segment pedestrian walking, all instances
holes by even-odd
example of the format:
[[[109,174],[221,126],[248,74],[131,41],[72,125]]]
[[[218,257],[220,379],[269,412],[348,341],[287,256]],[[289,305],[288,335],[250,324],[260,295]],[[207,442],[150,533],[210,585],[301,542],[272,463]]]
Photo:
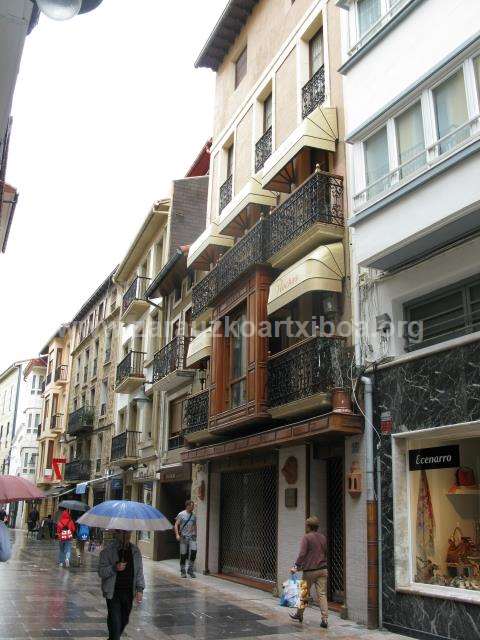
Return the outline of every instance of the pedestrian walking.
[[[40,533],[41,539],[50,540],[52,537],[52,525],[53,523],[51,514],[48,514],[42,521],[40,529]]]
[[[193,501],[187,500],[185,504],[185,509],[178,514],[175,521],[175,533],[177,541],[180,543],[180,571],[183,578],[187,578],[187,573],[192,578],[196,578],[194,567],[197,551],[197,520],[193,510],[195,506]],[[186,572],[186,566],[188,560],[188,567]]]
[[[134,599],[139,606],[142,602],[145,585],[143,570],[143,563],[141,554],[137,546],[131,543],[131,531],[117,531],[114,539],[100,554],[98,573],[102,581],[102,591],[107,603],[108,615],[107,621],[109,633],[109,640],[119,640],[129,621]]]
[[[9,534],[5,523],[7,518],[7,514],[4,510],[0,510],[0,562],[7,562],[11,557],[11,543]]]
[[[30,511],[28,515],[27,524],[28,522],[28,530],[33,532],[36,528],[39,520],[39,513],[35,506],[35,504]]]
[[[290,571],[295,574],[299,569],[303,571],[303,579],[306,583],[306,593],[301,596],[300,605],[295,613],[289,616],[294,620],[303,622],[303,615],[308,602],[312,586],[314,586],[316,598],[321,610],[322,619],[321,628],[328,628],[327,579],[328,575],[327,566],[327,541],[325,536],[319,532],[320,523],[318,517],[309,517],[306,521],[306,532],[301,541],[299,554],[295,564]]]
[[[69,511],[66,508],[62,513],[57,524],[57,535],[59,542],[59,557],[58,561],[60,566],[65,566],[67,569],[70,565],[70,563],[73,537],[76,529],[75,524],[72,519]]]
[[[90,526],[83,524],[77,524],[76,541],[76,546],[79,564],[81,567],[85,562],[85,547],[90,537]]]

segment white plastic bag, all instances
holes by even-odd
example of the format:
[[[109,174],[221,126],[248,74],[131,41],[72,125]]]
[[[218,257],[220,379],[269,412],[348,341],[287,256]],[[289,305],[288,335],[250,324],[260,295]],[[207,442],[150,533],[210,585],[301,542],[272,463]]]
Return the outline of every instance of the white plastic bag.
[[[298,579],[295,574],[288,580],[283,583],[282,594],[280,598],[280,605],[287,607],[293,607],[297,606],[299,595]]]

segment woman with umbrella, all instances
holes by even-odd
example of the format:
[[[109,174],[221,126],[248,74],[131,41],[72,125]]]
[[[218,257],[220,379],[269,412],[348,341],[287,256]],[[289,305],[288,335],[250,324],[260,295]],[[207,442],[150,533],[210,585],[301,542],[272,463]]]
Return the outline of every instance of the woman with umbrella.
[[[109,640],[119,640],[129,621],[134,599],[139,606],[142,602],[145,585],[142,556],[137,546],[131,542],[131,531],[150,531],[171,529],[172,525],[168,521],[159,511],[148,505],[130,501],[107,501],[94,507],[80,518],[77,523],[116,531],[114,540],[101,552],[98,572],[102,582],[102,591],[107,603]]]

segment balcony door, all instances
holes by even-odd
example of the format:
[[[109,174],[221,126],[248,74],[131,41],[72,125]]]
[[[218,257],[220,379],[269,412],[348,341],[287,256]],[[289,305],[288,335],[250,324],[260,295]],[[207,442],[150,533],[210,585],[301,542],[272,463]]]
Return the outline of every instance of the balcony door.
[[[309,53],[310,73],[310,77],[312,77],[323,67],[324,63],[323,29],[321,27],[317,32],[312,38],[309,43]]]

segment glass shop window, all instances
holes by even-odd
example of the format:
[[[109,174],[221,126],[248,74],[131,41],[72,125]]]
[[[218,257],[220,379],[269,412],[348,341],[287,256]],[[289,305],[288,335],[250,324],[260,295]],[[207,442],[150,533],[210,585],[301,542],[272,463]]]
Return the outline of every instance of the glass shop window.
[[[152,506],[153,502],[153,482],[146,482],[139,486],[139,494],[138,501],[144,504]],[[151,539],[151,532],[145,531],[139,533],[139,540],[150,541]]]
[[[480,437],[466,439],[415,441],[408,453],[412,565],[412,582],[480,591]]]

